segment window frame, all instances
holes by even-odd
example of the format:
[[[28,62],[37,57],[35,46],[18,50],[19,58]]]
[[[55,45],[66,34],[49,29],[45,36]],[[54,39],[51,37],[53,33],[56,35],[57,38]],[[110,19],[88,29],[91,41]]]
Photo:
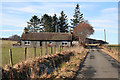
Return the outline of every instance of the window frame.
[[[24,45],[30,45],[31,43],[31,41],[24,41]]]

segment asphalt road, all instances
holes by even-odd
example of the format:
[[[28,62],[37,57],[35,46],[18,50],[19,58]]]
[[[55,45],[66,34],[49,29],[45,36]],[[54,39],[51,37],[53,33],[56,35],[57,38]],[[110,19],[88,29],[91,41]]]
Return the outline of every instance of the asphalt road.
[[[118,77],[119,79],[120,69],[119,71],[120,67],[120,63],[119,63],[111,57],[104,53],[98,49],[95,48],[93,49],[89,52],[87,57],[83,64],[83,67],[79,70],[76,78],[78,79],[81,78],[90,79],[88,78],[101,79],[116,80],[116,79],[119,80]]]

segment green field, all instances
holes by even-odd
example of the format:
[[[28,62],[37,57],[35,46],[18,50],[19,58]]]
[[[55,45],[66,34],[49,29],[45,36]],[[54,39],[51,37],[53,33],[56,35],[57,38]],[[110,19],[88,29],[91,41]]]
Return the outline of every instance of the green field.
[[[3,40],[2,41],[2,66],[5,66],[5,64],[9,64],[10,62],[10,58],[9,51],[10,47],[12,49],[13,59],[13,64],[15,64],[21,61],[25,60],[24,54],[25,55],[24,53],[25,49],[23,48],[13,48],[11,47],[13,43],[18,43],[15,41],[9,41],[5,40],[7,41]],[[27,55],[27,58],[33,58],[34,56],[34,48],[28,48],[27,53],[28,57]],[[36,48],[36,56],[41,56],[41,48]],[[46,49],[48,49],[47,53],[48,52],[47,54],[50,54],[51,52],[51,48],[50,47]],[[45,47],[44,49],[43,47],[42,54],[43,55],[45,55],[46,51]],[[56,48],[57,53],[59,51],[61,50],[58,48]],[[53,49],[53,54],[54,52],[54,47]]]
[[[110,49],[115,51],[120,52],[120,45],[108,45],[108,49],[109,47]]]

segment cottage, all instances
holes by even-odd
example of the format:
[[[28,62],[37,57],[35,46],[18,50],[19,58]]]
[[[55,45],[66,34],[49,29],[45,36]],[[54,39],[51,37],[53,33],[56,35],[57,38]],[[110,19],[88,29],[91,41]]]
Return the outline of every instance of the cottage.
[[[50,45],[54,46],[57,45],[55,46],[64,45],[68,45],[68,46],[72,45],[72,34],[68,33],[61,33],[47,32],[40,32],[38,33],[23,33],[21,37],[21,46],[24,47],[35,47],[46,46],[46,45],[50,46]]]

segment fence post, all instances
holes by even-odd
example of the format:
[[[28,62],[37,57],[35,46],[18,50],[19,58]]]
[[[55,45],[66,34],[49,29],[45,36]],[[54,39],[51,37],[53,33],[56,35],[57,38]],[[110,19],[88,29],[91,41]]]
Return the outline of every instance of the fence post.
[[[47,55],[47,45],[46,48],[46,54],[44,55]]]
[[[60,46],[60,54],[61,52],[61,44]]]
[[[63,51],[63,47],[62,45],[62,49]]]
[[[39,51],[39,57],[40,57],[40,51]],[[41,50],[41,49],[40,49]]]
[[[41,47],[41,57],[42,55],[42,45]]]
[[[34,57],[36,57],[36,47],[34,47]]]
[[[51,55],[52,53],[53,55],[53,51],[52,50],[53,50],[51,45]]]
[[[27,51],[27,47],[25,47],[25,61],[27,57],[27,55],[26,57]]]
[[[13,68],[13,64],[12,55],[12,49],[9,50],[10,56],[10,63]]]
[[[56,54],[56,44],[54,47],[54,54]]]

